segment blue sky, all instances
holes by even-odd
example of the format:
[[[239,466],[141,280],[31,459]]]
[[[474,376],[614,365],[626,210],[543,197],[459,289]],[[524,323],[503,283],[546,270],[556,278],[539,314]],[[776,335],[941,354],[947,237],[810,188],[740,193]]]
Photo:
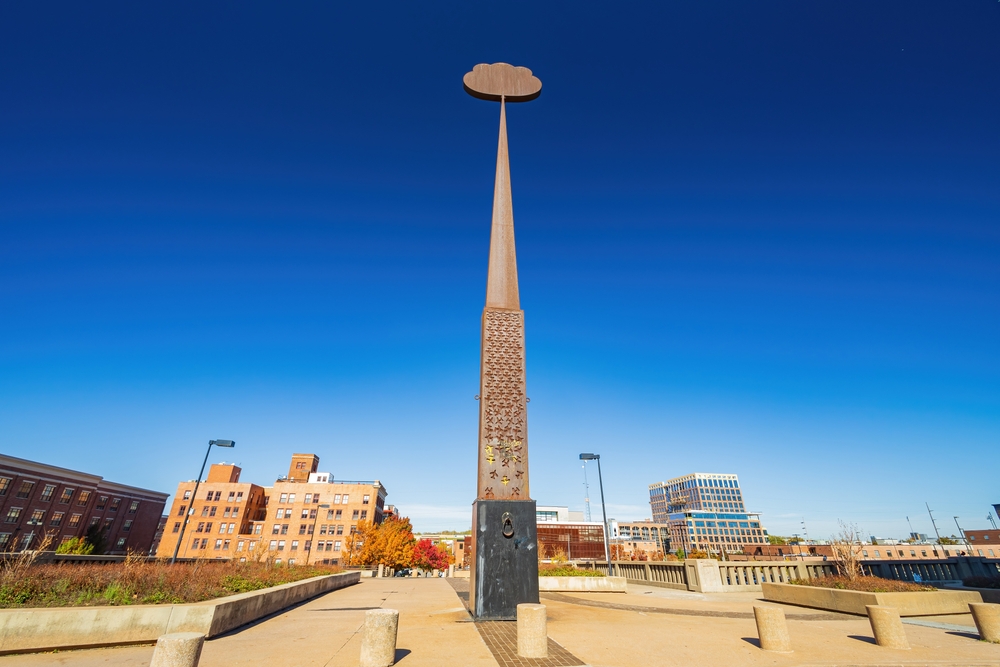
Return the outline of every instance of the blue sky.
[[[498,107],[465,95],[460,77],[476,63],[503,61],[532,68],[545,85],[538,101],[510,107],[508,118],[522,306],[526,312],[532,496],[542,503],[583,508],[581,450],[602,453],[609,512],[620,520],[648,517],[647,484],[694,471],[739,473],[747,501],[772,532],[829,536],[843,518],[878,536],[932,531],[923,504],[929,501],[944,532],[983,526],[994,502],[1000,445],[1000,91],[994,66],[1000,57],[1000,3],[982,2],[544,4],[396,4],[332,7],[325,3],[7,4],[0,17],[0,451],[166,491],[195,476],[208,438],[234,438],[245,479],[268,483],[285,470],[292,451],[316,452],[338,479],[379,479],[419,529],[467,528],[475,489],[479,326],[484,299]]]

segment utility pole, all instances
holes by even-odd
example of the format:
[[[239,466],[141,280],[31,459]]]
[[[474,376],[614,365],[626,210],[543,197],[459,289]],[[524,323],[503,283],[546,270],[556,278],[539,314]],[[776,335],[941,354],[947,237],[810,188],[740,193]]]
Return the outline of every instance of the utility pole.
[[[929,503],[925,502],[926,507],[932,522],[932,525],[934,529],[938,544],[940,544],[940,534],[937,527],[933,516],[932,511],[929,507]]]

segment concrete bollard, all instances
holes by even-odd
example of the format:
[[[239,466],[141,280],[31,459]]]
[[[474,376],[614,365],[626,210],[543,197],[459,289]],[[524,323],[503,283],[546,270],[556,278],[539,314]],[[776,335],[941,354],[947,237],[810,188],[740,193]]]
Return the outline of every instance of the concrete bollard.
[[[150,667],[197,667],[199,662],[205,638],[203,634],[194,632],[164,634],[157,639]]]
[[[778,652],[792,652],[792,648],[783,609],[766,606],[754,606],[753,608],[761,649]]]
[[[450,564],[448,568],[448,575],[446,575],[450,578],[454,578],[455,566],[454,564]]]
[[[378,566],[377,577],[382,579],[385,575],[385,568],[384,564],[379,563]]]
[[[879,646],[896,649],[909,649],[910,647],[897,609],[892,607],[877,605],[865,605],[876,642]]]
[[[391,609],[374,609],[366,612],[362,640],[360,659],[360,667],[388,667],[394,664],[395,656],[399,611]]]
[[[517,652],[520,657],[529,658],[548,658],[547,635],[547,623],[546,606],[539,604],[523,603],[517,605]]]
[[[979,633],[981,640],[994,643],[1000,643],[1000,604],[990,603],[970,603],[969,606]]]

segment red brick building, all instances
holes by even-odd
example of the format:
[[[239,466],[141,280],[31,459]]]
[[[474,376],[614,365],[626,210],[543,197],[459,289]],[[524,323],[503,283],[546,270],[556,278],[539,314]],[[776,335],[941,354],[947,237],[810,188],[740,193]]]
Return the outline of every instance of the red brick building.
[[[168,494],[111,482],[99,476],[8,456],[0,455],[0,551],[6,552],[37,548],[46,535],[52,536],[52,550],[60,544],[75,537],[83,537],[91,526],[99,526],[104,536],[107,554],[124,554],[128,551],[146,553],[150,552]]]

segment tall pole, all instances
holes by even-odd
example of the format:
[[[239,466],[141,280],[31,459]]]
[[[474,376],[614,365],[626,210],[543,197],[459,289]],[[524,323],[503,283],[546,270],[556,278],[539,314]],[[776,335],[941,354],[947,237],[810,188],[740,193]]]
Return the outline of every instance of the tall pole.
[[[585,479],[584,486],[585,484],[585,519],[588,523],[592,520],[591,515],[591,511],[589,493],[589,483],[587,477],[586,463],[582,465]]]
[[[184,518],[179,535],[171,561],[171,565],[175,563],[178,555],[180,546],[182,542],[188,521],[188,516],[193,510],[194,503],[197,497],[197,492],[200,485],[200,481],[205,469],[212,445],[215,441],[209,441],[208,447],[193,491],[190,504],[185,510]]]
[[[958,521],[959,517],[954,515],[954,519],[959,531],[959,535],[962,539],[968,549],[971,551],[971,546],[968,540],[965,535],[965,534]]]
[[[605,552],[609,570],[609,576],[614,576],[613,565],[611,558],[609,544],[609,529],[604,499],[602,473],[601,470],[600,457],[598,454],[597,459],[599,474],[599,479],[601,498],[603,522],[604,524],[604,531]]]
[[[933,527],[935,532],[938,544],[940,544],[941,537],[937,527],[933,516],[932,511],[929,507],[929,503],[925,502],[926,507],[932,522]]]

